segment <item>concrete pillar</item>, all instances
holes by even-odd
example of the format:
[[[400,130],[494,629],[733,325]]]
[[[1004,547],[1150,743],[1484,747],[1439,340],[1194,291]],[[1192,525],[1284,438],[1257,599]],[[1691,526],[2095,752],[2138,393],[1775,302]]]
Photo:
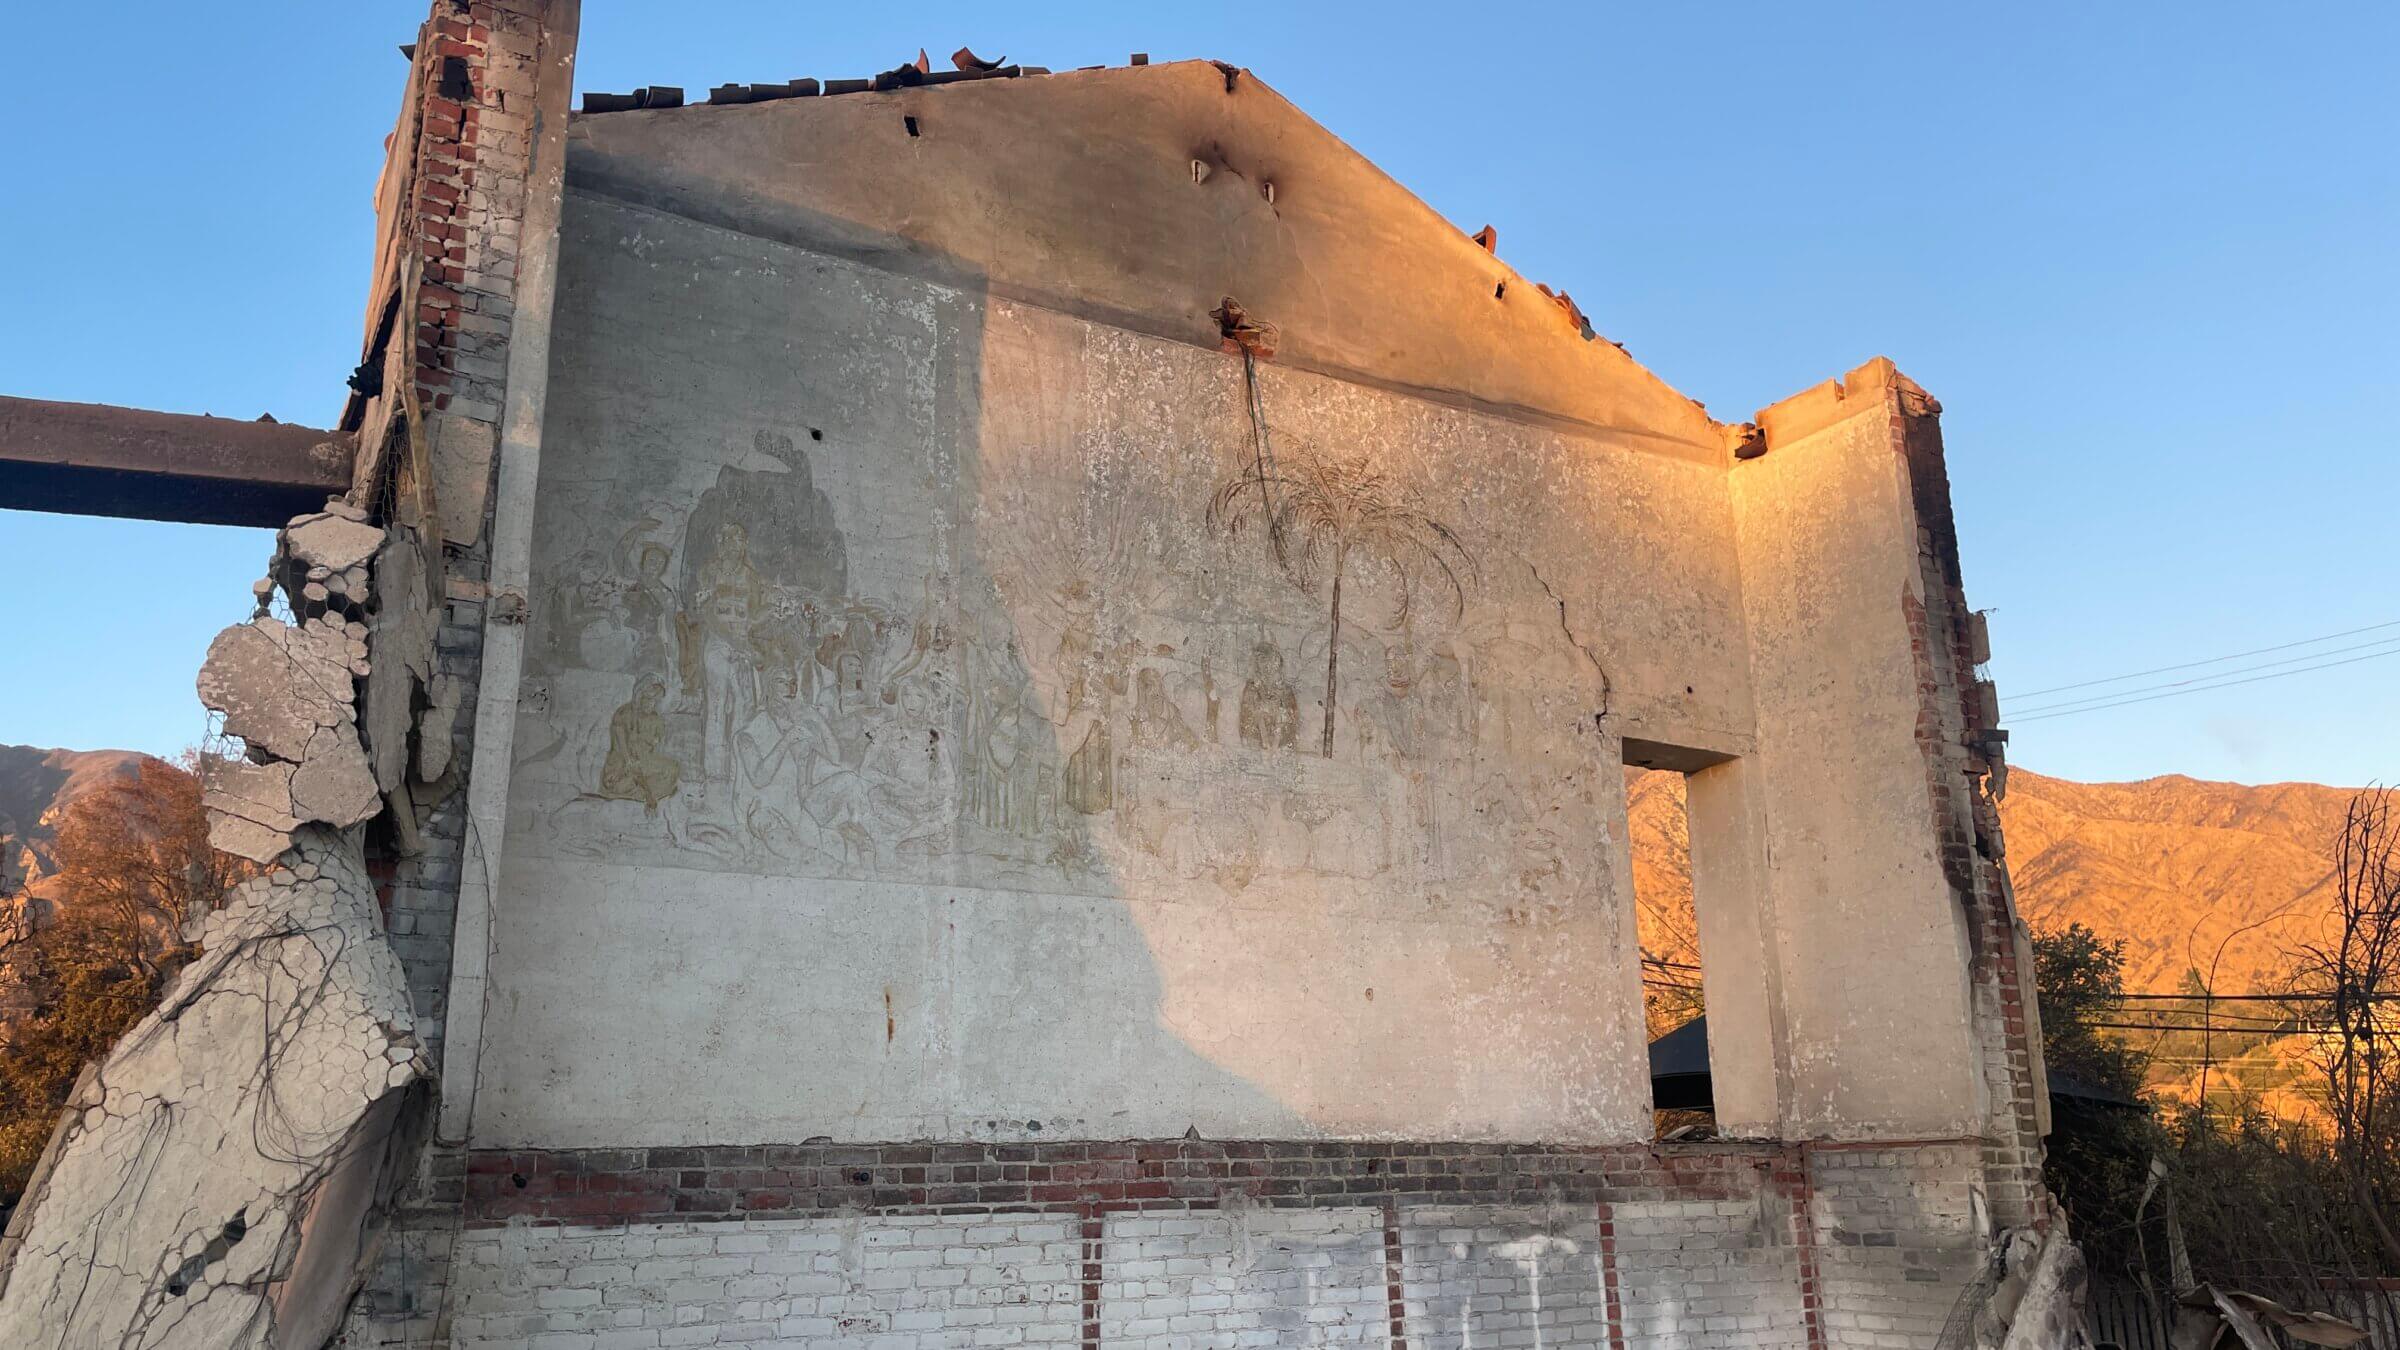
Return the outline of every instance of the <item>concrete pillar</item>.
[[[1788,1045],[1782,1012],[1783,994],[1769,897],[1759,775],[1752,761],[1731,758],[1687,774],[1686,810],[1692,885],[1710,1037],[1711,1076],[1718,1133],[1734,1138],[1772,1138],[1783,1118],[1788,1094]]]
[[[1937,722],[1927,710],[1939,693],[1923,670],[1925,583],[1897,400],[1906,380],[1882,360],[1760,413],[1769,451],[1730,469],[1757,711],[1757,818],[1763,822],[1763,908],[1771,916],[1790,1060],[1778,1134],[1787,1138],[1952,1138],[1979,1133],[1985,1121],[1968,975],[1972,951],[1965,897],[1956,893],[1945,867],[1949,791]]]

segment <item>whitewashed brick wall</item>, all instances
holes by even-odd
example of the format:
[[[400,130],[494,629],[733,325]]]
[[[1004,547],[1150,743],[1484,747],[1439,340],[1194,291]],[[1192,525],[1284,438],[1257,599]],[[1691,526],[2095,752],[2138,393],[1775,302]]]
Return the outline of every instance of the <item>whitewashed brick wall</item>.
[[[1809,1342],[1800,1286],[1798,1253],[1789,1238],[1789,1207],[1782,1198],[1762,1192],[1751,1199],[1620,1202],[1613,1207],[1616,1258],[1627,1344],[1669,1350],[1803,1350]]]
[[[1764,1185],[1753,1197],[1621,1200],[1610,1207],[1611,1238],[1590,1204],[1397,1207],[1396,1271],[1380,1206],[1111,1211],[1090,1245],[1076,1213],[769,1218],[597,1227],[472,1228],[457,1236],[449,1296],[455,1350],[653,1350],[730,1345],[816,1350],[979,1350],[1083,1345],[1087,1308],[1105,1350],[1391,1350],[1394,1274],[1407,1350],[1611,1350],[1608,1275],[1612,1251],[1623,1345],[1631,1350],[1805,1350],[1809,1343],[1801,1249],[1787,1199]],[[1930,1347],[1982,1251],[1973,1233],[1972,1147],[1838,1155],[1820,1166],[1808,1223],[1822,1292],[1824,1342],[1833,1347]]]
[[[1569,1208],[1414,1208],[1402,1212],[1402,1282],[1411,1350],[1566,1350],[1609,1346],[1598,1213],[1588,1205]]]
[[[634,1225],[622,1229],[518,1228],[463,1234],[456,1248],[454,1344],[460,1350],[662,1350],[695,1346],[815,1347],[836,1350],[950,1350],[1079,1343],[1082,1243],[1073,1216],[1025,1216],[836,1218],[681,1225]]]
[[[1986,1252],[1978,1232],[1980,1165],[1973,1147],[1960,1144],[1896,1149],[1829,1150],[1815,1156],[1812,1212],[1823,1295],[1825,1331],[1830,1344],[1864,1350],[1933,1347],[1964,1289],[1981,1270]]]
[[[1104,1224],[1103,1280],[1099,1305],[1100,1341],[1114,1350],[1246,1350],[1250,1347],[1385,1346],[1390,1338],[1382,1213],[1373,1209],[1252,1209],[1114,1214]]]

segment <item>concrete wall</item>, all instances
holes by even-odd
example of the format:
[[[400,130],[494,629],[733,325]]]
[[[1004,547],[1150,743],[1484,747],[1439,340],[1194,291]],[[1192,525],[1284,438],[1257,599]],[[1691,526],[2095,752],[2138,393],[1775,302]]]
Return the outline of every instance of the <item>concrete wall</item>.
[[[1649,1131],[1613,719],[1737,740],[1750,717],[1730,514],[1721,470],[1627,440],[1542,426],[1264,365],[1273,503],[1336,513],[1355,542],[1345,557],[1329,532],[1310,571],[1295,517],[1284,568],[1259,505],[1241,359],[571,191],[535,545],[533,608],[475,1139],[505,1145],[834,1138],[1257,1136],[1633,1139]],[[1342,582],[1332,753],[1323,742],[1335,564]]]
[[[1908,605],[1922,605],[1916,504],[1891,428],[1887,384],[1854,380],[1856,405],[1779,415],[1771,455],[1734,465],[1691,409],[1612,349],[1434,285],[1378,353],[1318,300],[1295,308],[1249,393],[1241,356],[1189,332],[1210,270],[1288,296],[1291,265],[1453,267],[1448,233],[1362,225],[1423,210],[1311,124],[1265,111],[1292,174],[1321,173],[1362,199],[1278,205],[1288,258],[1197,253],[1185,237],[1255,208],[1209,195],[1142,194],[1084,236],[1061,235],[1057,203],[1181,136],[1215,70],[1118,81],[1126,126],[1048,193],[998,193],[991,175],[1060,159],[951,125],[879,199],[843,175],[787,173],[875,100],[588,118],[575,126],[508,822],[470,1140],[502,1147],[832,1138],[1293,1137],[1627,1140],[1648,1135],[1619,743],[1704,764],[1693,831],[1726,1126],[1748,1136],[1917,1139],[1973,1133],[1983,1117],[1967,997],[1967,922],[1942,875]],[[1074,108],[1089,87],[1072,80],[958,89],[991,105]],[[1430,386],[1442,326],[1485,332],[1490,355]],[[1529,370],[1571,392],[1534,405],[1502,399]],[[1129,318],[1127,274],[1159,282],[1153,315]],[[1057,266],[1041,274],[1009,240],[1043,236]],[[976,176],[949,197],[926,190],[934,170]]]
[[[1981,1136],[2015,1063],[1990,884],[1957,873],[1970,788],[1949,638],[1965,613],[1935,486],[1939,443],[1903,432],[1888,362],[1768,410],[1764,459],[1731,462],[1726,432],[1245,74],[1199,65],[579,120],[572,132],[546,421],[504,465],[493,537],[531,530],[522,611],[496,590],[476,797],[506,746],[505,829],[476,811],[477,904],[461,903],[444,1133],[474,1151],[429,1154],[426,1191],[459,1197],[459,1219],[398,1234],[391,1307],[465,1346],[600,1350],[715,1344],[1848,1346],[1927,1345],[1983,1254],[1993,1167],[2038,1166],[2038,1145]],[[1886,1145],[1651,1146],[1620,765],[1628,759],[1692,772],[1692,852],[1720,1099],[1729,1134]],[[1254,395],[1209,310],[1230,293],[1266,324]]]
[[[1735,466],[1729,477],[1739,536],[1758,722],[1756,819],[1763,841],[1765,902],[1773,914],[1775,980],[1781,996],[1784,1068],[1779,1137],[1914,1138],[1957,1136],[1978,1130],[1982,1110],[1969,1003],[1967,919],[1943,874],[1929,783],[1911,605],[1921,614],[1924,590],[1907,466],[1895,433],[1893,388],[1869,377],[1889,364],[1853,373],[1846,401],[1828,393],[1813,422],[1776,437],[1771,454]]]

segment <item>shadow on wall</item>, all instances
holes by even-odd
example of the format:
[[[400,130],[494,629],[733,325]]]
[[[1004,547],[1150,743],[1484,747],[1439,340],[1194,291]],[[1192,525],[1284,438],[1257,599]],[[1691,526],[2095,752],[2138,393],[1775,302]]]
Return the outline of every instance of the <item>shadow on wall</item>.
[[[1272,373],[1254,405],[1234,358],[1121,333],[576,190],[569,191],[535,547],[535,588],[474,1140],[488,1146],[962,1137],[1288,1136],[1434,1126],[1506,1134],[1518,1109],[1582,1134],[1643,1128],[1637,1023],[1555,990],[1621,950],[1606,853],[1613,774],[1596,774],[1595,671],[1548,613],[1489,598],[1539,581],[1521,561],[1484,557],[1438,508],[1430,450],[1384,451],[1400,412]],[[1534,1054],[1515,1059],[1428,1038],[1479,1012],[1512,1018]],[[1259,440],[1261,405],[1293,408],[1291,438]],[[1619,1048],[1623,1072],[1581,1072]]]
[[[1130,1133],[1117,1122],[1061,1112],[1074,1077],[1115,1082],[1144,1116],[1198,1101],[1224,1119],[1293,1121],[1258,1091],[1209,1065],[1159,1022],[1160,980],[1090,829],[1114,802],[1121,765],[1111,737],[1134,693],[1126,678],[1080,670],[1073,689],[1040,689],[965,522],[981,398],[981,301],[576,193],[567,203],[552,400],[536,527],[533,607],[477,1141],[601,1142]],[[949,1118],[956,1101],[988,1104],[980,1122]]]

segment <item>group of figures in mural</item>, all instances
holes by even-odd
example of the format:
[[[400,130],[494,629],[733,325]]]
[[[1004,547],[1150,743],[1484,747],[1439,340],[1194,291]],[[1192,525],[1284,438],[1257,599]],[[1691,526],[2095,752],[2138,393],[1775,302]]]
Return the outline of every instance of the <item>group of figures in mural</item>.
[[[1482,870],[1536,890],[1567,867],[1551,796],[1578,791],[1575,770],[1530,793],[1524,767],[1545,732],[1573,726],[1590,681],[1548,631],[1477,600],[1484,574],[1460,538],[1364,463],[1303,454],[1281,469],[1262,460],[1227,476],[1178,523],[1130,502],[1096,525],[1089,501],[1054,536],[985,567],[932,568],[911,595],[861,593],[852,549],[804,454],[784,435],[760,432],[749,467],[725,467],[684,516],[654,504],[619,535],[564,558],[535,628],[518,781],[548,785],[551,799],[513,825],[550,850],[610,854],[645,836],[673,847],[678,864],[873,879],[1111,883],[1144,871],[1240,891],[1281,874],[1462,880]],[[999,537],[1029,538],[1039,507],[1031,494],[1001,502]],[[1247,601],[1199,593],[1194,577],[1248,571]],[[1197,547],[1248,565],[1212,568],[1175,555]],[[1544,707],[1546,683],[1566,688],[1561,707]]]

